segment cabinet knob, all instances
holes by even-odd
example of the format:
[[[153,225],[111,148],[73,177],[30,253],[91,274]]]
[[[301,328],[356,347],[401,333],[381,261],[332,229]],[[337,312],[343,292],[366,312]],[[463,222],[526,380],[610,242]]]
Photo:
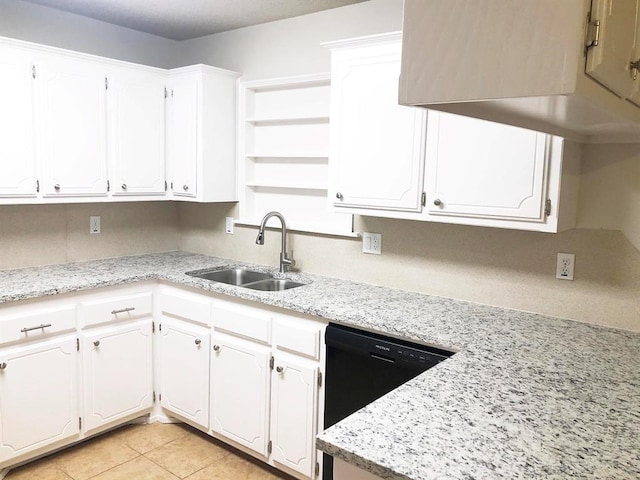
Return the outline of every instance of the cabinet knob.
[[[1,364],[0,362],[0,370],[2,370],[6,369],[7,365],[7,363],[6,362],[2,362]]]
[[[123,183],[121,186],[122,190],[127,190],[127,185]]]
[[[188,192],[189,186],[185,184],[184,186],[183,184],[183,189],[186,193],[187,190]]]
[[[278,373],[282,373],[284,370],[285,369],[281,366],[277,366],[276,368],[276,372]]]
[[[60,191],[61,187],[60,184],[55,184],[54,187],[55,191]]]
[[[435,199],[433,203],[434,203],[435,206],[443,206],[443,202],[439,199]]]
[[[219,345],[215,345],[214,344],[213,349],[215,352],[219,352],[220,351],[220,347]]]
[[[195,339],[195,345],[200,345],[202,342],[200,339]]]
[[[93,344],[95,347],[99,347],[100,346],[100,342],[101,341],[97,340],[93,342]]]
[[[336,198],[340,200],[343,200],[344,196],[343,198],[343,195],[339,192],[336,193]]]

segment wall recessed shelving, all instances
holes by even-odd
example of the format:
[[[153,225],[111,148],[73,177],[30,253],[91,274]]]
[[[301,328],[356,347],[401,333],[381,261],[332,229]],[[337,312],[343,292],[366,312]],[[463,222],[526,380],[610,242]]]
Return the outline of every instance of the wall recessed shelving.
[[[330,75],[323,74],[242,83],[240,89],[240,124],[238,169],[240,205],[240,219],[235,223],[258,226],[264,214],[272,210],[280,211],[285,217],[291,230],[307,231],[326,234],[353,236],[353,215],[331,212],[327,198],[328,179],[329,123],[329,107]]]

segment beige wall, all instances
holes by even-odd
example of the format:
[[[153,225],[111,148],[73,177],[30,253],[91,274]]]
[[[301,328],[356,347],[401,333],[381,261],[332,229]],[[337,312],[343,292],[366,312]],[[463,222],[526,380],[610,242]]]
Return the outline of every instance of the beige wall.
[[[111,203],[68,205],[40,205],[0,206],[0,269],[52,264],[143,253],[177,250],[179,246],[177,207],[173,202],[142,202],[138,203]],[[89,231],[89,215],[101,215],[102,233],[91,235]]]

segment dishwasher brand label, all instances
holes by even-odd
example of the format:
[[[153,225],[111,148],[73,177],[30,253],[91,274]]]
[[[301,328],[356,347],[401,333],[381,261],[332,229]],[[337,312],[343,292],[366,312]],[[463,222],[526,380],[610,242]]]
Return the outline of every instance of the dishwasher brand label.
[[[390,351],[390,348],[385,346],[376,344],[375,347],[378,349],[388,352]]]

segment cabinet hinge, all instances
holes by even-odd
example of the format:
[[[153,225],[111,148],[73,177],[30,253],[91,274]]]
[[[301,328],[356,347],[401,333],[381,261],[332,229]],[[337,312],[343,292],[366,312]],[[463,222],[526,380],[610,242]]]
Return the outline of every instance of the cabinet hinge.
[[[587,50],[593,47],[597,47],[599,44],[600,30],[601,24],[600,20],[591,21],[590,13],[587,18],[587,24],[585,45],[585,49]]]
[[[37,193],[40,192],[40,184],[39,180],[36,180],[36,189]]]
[[[111,181],[107,180],[107,190],[109,193],[110,189],[110,182]]]
[[[106,76],[105,78],[105,90],[108,90],[109,86],[108,78]]]
[[[152,399],[155,404],[156,401],[156,395],[155,391],[153,392],[152,393]]]
[[[83,418],[79,417],[79,430],[82,430],[82,419]]]
[[[171,182],[170,185],[171,190],[173,191],[173,182]]]
[[[164,188],[165,192],[166,192],[168,188],[168,184],[166,180],[165,180],[164,184]]]
[[[167,89],[165,86],[164,91],[164,98],[166,99],[168,95]]]
[[[322,372],[318,372],[318,386],[322,386],[323,377]]]
[[[544,212],[545,216],[549,216],[551,213],[551,199],[547,199],[545,202],[545,207]]]
[[[35,79],[36,79],[36,66],[34,65],[32,65],[32,78]]]
[[[319,462],[316,462],[315,466],[315,470],[314,472],[316,477],[319,476],[320,472],[320,466]]]
[[[161,401],[162,400],[162,396],[160,393],[158,396],[158,400]]]
[[[152,321],[152,333],[155,333],[155,323],[156,322]],[[155,396],[155,393],[154,394]]]
[[[267,448],[268,454],[271,454],[272,452],[272,442],[271,439],[268,443]]]
[[[274,368],[274,364],[275,360],[273,356],[271,356],[269,364],[271,370],[275,369]]]
[[[171,98],[175,97],[174,96],[174,92],[172,88],[171,93]]]
[[[162,325],[163,324],[159,323],[158,328],[161,333],[162,330]]]
[[[424,208],[426,205],[426,192],[422,192],[421,199],[421,204]]]
[[[80,349],[80,343],[79,338],[76,339],[76,343],[77,351],[81,350]]]

